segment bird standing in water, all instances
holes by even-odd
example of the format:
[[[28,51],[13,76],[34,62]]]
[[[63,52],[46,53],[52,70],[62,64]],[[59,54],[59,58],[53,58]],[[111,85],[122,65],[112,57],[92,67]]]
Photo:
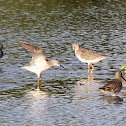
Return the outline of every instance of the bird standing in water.
[[[121,91],[122,87],[122,79],[124,79],[126,81],[124,77],[122,75],[121,71],[117,71],[115,74],[115,79],[114,79],[106,84],[104,86],[99,88],[103,93],[113,95],[111,96],[115,96]]]
[[[93,73],[94,68],[93,63],[96,63],[104,59],[109,58],[109,56],[106,56],[98,54],[95,52],[84,48],[80,48],[78,44],[76,43],[75,43],[72,45],[73,49],[74,51],[75,49],[75,54],[78,59],[83,62],[88,63],[88,75],[90,72],[90,64],[92,67],[91,73]]]
[[[50,68],[54,66],[60,66],[64,68],[57,60],[47,61],[46,56],[44,49],[41,48],[37,46],[30,44],[26,42],[18,42],[19,44],[23,46],[30,51],[29,52],[29,53],[32,57],[32,59],[29,66],[25,66],[20,68],[25,69],[32,72],[36,73],[36,74],[38,78],[38,82],[37,80],[38,86],[40,89],[40,81],[43,85],[44,82],[42,81],[41,74],[44,70],[45,71]]]

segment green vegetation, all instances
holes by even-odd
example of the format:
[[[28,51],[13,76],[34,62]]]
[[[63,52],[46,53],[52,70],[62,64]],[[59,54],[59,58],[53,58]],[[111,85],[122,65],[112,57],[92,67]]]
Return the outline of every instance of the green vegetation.
[[[126,65],[124,61],[123,64],[121,68],[119,69],[122,70],[123,70],[126,75]]]

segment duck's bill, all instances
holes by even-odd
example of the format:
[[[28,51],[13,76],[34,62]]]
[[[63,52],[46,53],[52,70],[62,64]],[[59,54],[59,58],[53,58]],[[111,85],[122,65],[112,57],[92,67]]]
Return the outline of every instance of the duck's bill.
[[[61,65],[59,66],[63,68],[66,70],[68,70],[66,68]]]

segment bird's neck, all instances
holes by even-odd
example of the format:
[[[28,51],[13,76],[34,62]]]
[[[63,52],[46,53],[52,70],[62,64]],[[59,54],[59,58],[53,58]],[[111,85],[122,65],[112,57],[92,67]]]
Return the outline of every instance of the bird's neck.
[[[50,66],[51,67],[55,66],[54,65],[54,64],[53,60],[49,61],[48,62],[48,63]]]

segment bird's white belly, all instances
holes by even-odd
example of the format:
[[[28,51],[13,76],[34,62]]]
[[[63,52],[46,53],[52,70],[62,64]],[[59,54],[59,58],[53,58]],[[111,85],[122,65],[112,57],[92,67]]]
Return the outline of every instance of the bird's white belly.
[[[32,66],[28,66],[22,67],[20,68],[25,69],[32,72],[37,74],[37,76],[40,76],[41,72],[45,71],[46,70],[48,69],[44,66],[46,65],[40,65],[42,64],[38,65],[39,64]]]
[[[29,71],[36,73],[40,73],[46,70],[46,67],[42,65],[38,65],[40,66],[36,65],[31,67],[30,66]]]
[[[116,93],[103,90],[100,90],[105,94],[107,94],[112,96],[116,96]]]
[[[77,57],[81,62],[84,62],[89,64],[92,63],[96,63],[100,61],[100,59],[87,60],[83,59],[85,58]]]

